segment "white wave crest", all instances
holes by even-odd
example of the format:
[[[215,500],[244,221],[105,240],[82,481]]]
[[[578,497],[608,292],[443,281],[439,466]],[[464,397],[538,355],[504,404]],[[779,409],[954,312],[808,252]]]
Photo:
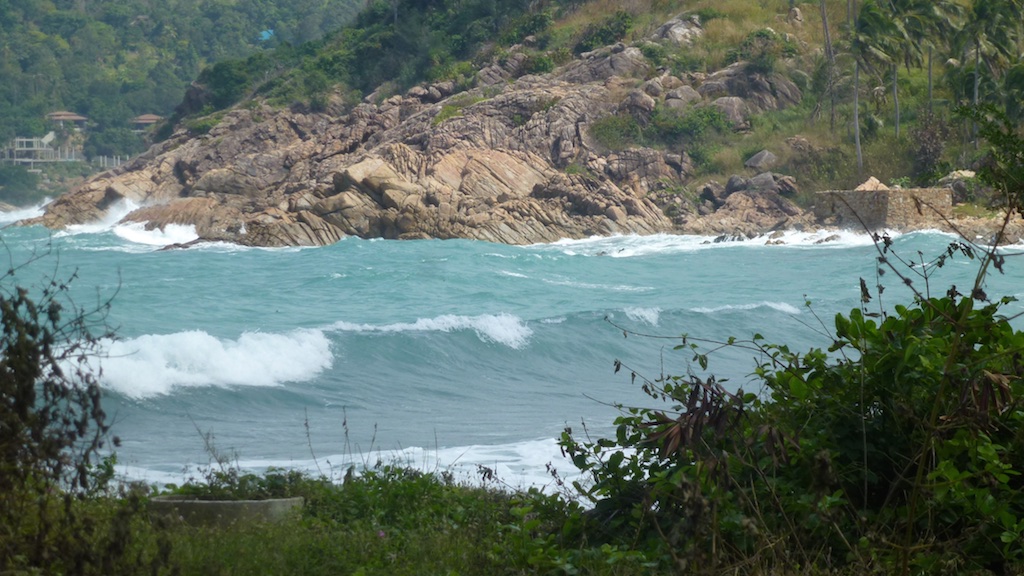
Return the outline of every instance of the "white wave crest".
[[[770,308],[788,314],[800,314],[800,309],[790,304],[783,302],[774,302],[764,301],[759,303],[744,304],[738,305],[726,305],[715,307],[700,307],[689,309],[693,312],[707,314],[711,314],[726,311],[741,311],[752,310],[762,308]]]
[[[8,212],[0,211],[0,225],[13,223],[22,220],[41,216],[44,212],[43,208],[51,200],[47,199],[38,206],[19,208]]]
[[[507,444],[458,446],[434,448],[416,447],[390,450],[382,449],[364,453],[359,452],[329,455],[319,460],[301,459],[242,459],[235,464],[246,472],[263,473],[272,468],[294,470],[316,475],[323,474],[339,483],[351,466],[360,472],[368,462],[379,461],[386,464],[416,469],[429,473],[444,471],[451,474],[457,481],[472,485],[482,485],[480,465],[494,471],[496,480],[514,489],[536,488],[549,493],[555,492],[557,487],[548,468],[549,464],[558,470],[561,479],[567,483],[577,480],[582,480],[582,476],[565,457],[555,439],[536,439]],[[153,467],[118,465],[116,470],[123,478],[159,484],[182,484],[189,476],[181,470],[200,468],[201,463],[188,464],[176,462]]]
[[[519,349],[526,345],[534,332],[519,317],[504,313],[496,315],[487,314],[476,316],[444,315],[429,319],[419,319],[412,323],[399,323],[384,325],[358,324],[340,321],[330,327],[334,330],[352,332],[377,332],[386,333],[409,332],[449,332],[473,329],[481,340],[499,343],[514,349]]]
[[[113,232],[119,237],[133,243],[151,246],[165,246],[190,242],[198,238],[194,225],[167,224],[163,229],[146,230],[146,223],[137,222],[119,224],[113,227]]]
[[[509,271],[503,271],[505,270],[497,272],[500,275],[515,278],[520,278],[525,279],[529,278],[528,276],[520,273]]]
[[[147,335],[128,340],[104,341],[98,363],[102,370],[101,385],[129,397],[142,398],[168,394],[177,387],[228,386],[276,386],[284,383],[309,380],[331,366],[333,359],[327,337],[320,330],[298,330],[285,334],[245,332],[236,340],[218,339],[202,331],[190,331],[164,335]]]
[[[654,289],[651,287],[625,285],[599,284],[557,279],[558,280],[544,279],[544,283],[556,286],[563,286],[588,290],[605,290],[619,292],[648,292]]]
[[[86,224],[70,225],[56,235],[58,237],[68,235],[72,236],[82,234],[96,234],[112,230],[124,217],[139,207],[135,202],[126,199],[118,202],[113,205],[108,209],[103,218],[98,221]]]
[[[779,248],[791,247],[844,248],[871,245],[871,235],[845,230],[819,230],[810,232],[789,231],[739,240],[721,240],[714,236],[659,234],[645,236],[629,235],[590,238],[575,240],[561,240],[548,244],[537,244],[525,247],[530,250],[557,251],[568,256],[577,256],[625,258],[664,254],[690,253],[700,250],[720,248],[733,246]],[[891,237],[899,236],[897,232],[889,231]]]
[[[661,309],[657,308],[626,307],[623,311],[629,319],[635,322],[642,322],[653,326],[657,326],[659,321]]]

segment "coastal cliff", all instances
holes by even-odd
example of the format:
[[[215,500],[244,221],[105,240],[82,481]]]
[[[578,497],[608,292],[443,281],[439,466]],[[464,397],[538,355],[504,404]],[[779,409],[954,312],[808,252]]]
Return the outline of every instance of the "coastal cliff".
[[[593,122],[617,113],[647,123],[656,109],[684,110],[711,106],[726,118],[732,130],[743,131],[754,115],[800,103],[801,91],[783,75],[758,73],[741,61],[714,74],[679,77],[654,69],[637,47],[618,44],[587,53],[545,75],[524,74],[529,58],[517,50],[477,72],[473,88],[459,92],[452,81],[416,86],[401,95],[369,97],[352,107],[335,97],[322,112],[276,109],[252,100],[229,111],[207,133],[198,135],[183,128],[133,161],[94,178],[53,202],[36,222],[55,228],[102,219],[114,208],[135,207],[122,220],[159,228],[172,224],[193,225],[200,239],[261,246],[327,245],[349,235],[367,238],[464,238],[519,244],[610,234],[676,232],[750,235],[792,226],[811,218],[785,196],[795,192],[795,180],[765,171],[745,186],[695,202],[675,194],[688,183],[693,167],[686,149],[670,150],[640,147],[608,151],[589,132]],[[701,29],[692,19],[669,22],[652,40],[686,42]]]

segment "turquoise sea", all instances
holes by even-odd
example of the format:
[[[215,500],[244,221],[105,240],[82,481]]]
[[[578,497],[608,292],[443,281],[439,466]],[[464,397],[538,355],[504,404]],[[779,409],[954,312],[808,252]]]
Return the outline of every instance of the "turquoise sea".
[[[616,403],[652,405],[630,378],[630,370],[647,377],[701,371],[689,354],[673,349],[683,334],[707,339],[748,338],[756,332],[797,349],[829,345],[821,324],[859,304],[859,277],[875,285],[875,250],[868,236],[843,232],[836,241],[816,244],[830,233],[786,233],[783,246],[766,246],[766,239],[721,243],[694,236],[611,237],[518,247],[471,241],[369,241],[354,238],[323,248],[256,249],[223,244],[200,245],[186,250],[159,250],[163,246],[195,237],[187,226],[146,232],[142,227],[99,223],[59,232],[6,226],[0,233],[14,263],[27,261],[33,252],[48,254],[18,273],[18,282],[35,286],[44,275],[76,276],[71,296],[83,307],[111,297],[114,303],[108,321],[118,333],[96,360],[114,433],[123,441],[117,453],[121,473],[154,482],[174,482],[210,462],[202,436],[210,432],[218,449],[249,469],[283,466],[337,474],[349,466],[393,462],[473,477],[479,464],[491,468],[510,486],[549,485],[548,463],[568,477],[573,472],[554,441],[566,425],[598,435],[610,432]],[[712,354],[709,371],[736,387],[754,389],[752,352],[726,349]],[[950,243],[951,236],[927,232],[896,236],[896,250],[911,261],[936,256]],[[928,280],[932,293],[943,294],[951,283],[965,288],[972,281],[977,263],[958,257]],[[1024,296],[1024,271],[1011,258],[1005,275],[991,277],[989,294]],[[889,274],[883,306],[907,303],[911,294]],[[6,223],[32,214],[27,212],[3,215]],[[615,359],[629,367],[616,375]]]

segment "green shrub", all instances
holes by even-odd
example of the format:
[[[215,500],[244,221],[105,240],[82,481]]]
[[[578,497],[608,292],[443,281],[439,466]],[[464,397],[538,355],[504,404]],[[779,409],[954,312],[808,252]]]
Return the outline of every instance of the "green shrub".
[[[217,113],[192,119],[185,122],[185,126],[194,136],[202,135],[207,133],[219,124],[224,114]]]
[[[726,16],[723,12],[711,7],[697,9],[694,13],[699,19],[702,26],[715,19],[725,18]]]
[[[16,268],[0,277],[0,399],[0,545],[0,574],[138,574],[147,564],[156,575],[166,555],[151,556],[137,542],[142,499],[132,492],[114,500],[107,495],[113,460],[100,461],[100,452],[107,438],[108,424],[101,403],[101,390],[89,362],[98,353],[99,339],[113,336],[107,329],[96,335],[91,330],[102,329],[109,303],[89,312],[75,307],[67,297],[68,282],[53,279],[45,283],[36,297],[15,284]]]
[[[511,45],[518,43],[529,36],[540,34],[549,28],[553,22],[552,14],[548,11],[540,11],[542,12],[522,14],[513,24],[511,24],[502,36],[502,43]]]
[[[1001,574],[1024,559],[1024,399],[1024,333],[1013,326],[1007,307],[1014,298],[991,299],[984,290],[986,274],[1007,264],[1002,252],[957,241],[932,260],[904,269],[889,237],[875,237],[879,272],[914,290],[914,302],[887,309],[870,303],[885,287],[861,281],[861,305],[821,328],[827,346],[799,352],[755,334],[750,340],[704,341],[684,335],[676,348],[706,373],[713,350],[739,346],[758,359],[754,371],[760,390],[730,392],[711,376],[687,375],[648,379],[633,371],[632,377],[661,407],[627,408],[617,420],[615,436],[593,440],[566,429],[560,444],[589,481],[576,484],[594,507],[573,528],[586,542],[629,546],[683,570],[752,566],[754,571],[796,566],[808,571],[936,573],[944,566],[962,571],[991,570]],[[1012,123],[980,110],[970,116],[983,125],[981,133],[994,147],[983,179],[1007,195],[1008,210],[1017,210],[1024,200],[1024,142]],[[942,297],[929,293],[931,273],[956,258],[978,259],[978,275],[966,294],[951,286]],[[616,371],[629,368],[616,360]]]
[[[610,150],[620,150],[635,146],[649,146],[666,149],[684,150],[699,167],[708,168],[712,165],[713,159],[720,147],[717,138],[731,128],[722,110],[708,106],[693,107],[681,113],[670,108],[658,106],[645,125],[641,125],[637,119],[627,114],[615,114],[597,120],[589,125],[589,132],[598,144]]]
[[[524,74],[542,74],[550,72],[556,67],[554,61],[548,54],[532,54],[528,56],[523,65],[523,70]]]
[[[436,126],[449,119],[461,115],[463,109],[476,103],[484,100],[487,98],[467,95],[459,95],[449,100],[448,103],[444,104],[438,114],[432,120],[432,125]]]
[[[573,51],[577,54],[590,51],[623,40],[633,26],[633,18],[628,12],[620,10],[599,23],[591,26],[584,30],[582,37],[577,43]]]
[[[620,150],[641,144],[643,140],[643,129],[635,118],[627,114],[620,115],[614,114],[596,120],[589,125],[588,130],[590,135],[596,140],[598,144],[610,150]]]
[[[799,52],[796,44],[770,29],[765,28],[754,31],[747,35],[737,48],[730,51],[727,57],[728,62],[744,61],[748,62],[752,71],[765,74],[773,72],[777,59],[784,56],[794,56]]]
[[[0,201],[16,206],[26,206],[42,202],[44,194],[39,189],[40,179],[38,174],[29,172],[27,168],[20,166],[0,166]]]

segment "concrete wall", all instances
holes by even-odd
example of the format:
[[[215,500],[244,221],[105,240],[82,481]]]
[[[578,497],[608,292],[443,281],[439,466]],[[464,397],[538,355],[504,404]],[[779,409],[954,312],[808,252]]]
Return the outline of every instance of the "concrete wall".
[[[814,214],[820,219],[834,218],[836,225],[858,229],[866,227],[870,230],[919,228],[940,224],[943,218],[949,218],[952,214],[952,194],[949,188],[915,188],[909,189],[866,191],[831,191],[819,192]]]

